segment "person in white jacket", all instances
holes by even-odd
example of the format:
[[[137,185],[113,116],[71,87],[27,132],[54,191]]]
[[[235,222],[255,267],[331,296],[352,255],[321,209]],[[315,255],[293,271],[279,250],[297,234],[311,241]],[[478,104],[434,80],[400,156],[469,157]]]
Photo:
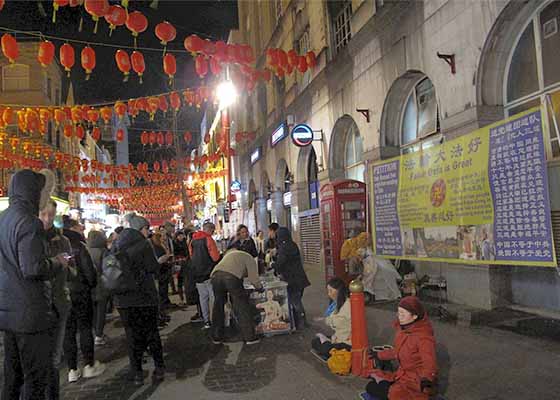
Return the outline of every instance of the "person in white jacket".
[[[352,343],[351,338],[352,333],[351,324],[351,309],[348,289],[344,281],[339,278],[332,278],[327,285],[327,293],[331,301],[325,320],[325,322],[334,332],[330,338],[320,333],[312,340],[312,348],[318,355],[325,359],[329,358],[331,349],[335,349],[339,350],[344,349],[350,351]]]

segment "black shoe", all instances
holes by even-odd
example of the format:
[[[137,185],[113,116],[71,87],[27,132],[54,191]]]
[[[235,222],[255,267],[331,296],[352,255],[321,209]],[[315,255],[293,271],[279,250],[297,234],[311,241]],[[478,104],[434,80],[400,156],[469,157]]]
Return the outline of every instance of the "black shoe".
[[[165,377],[165,368],[161,367],[156,367],[153,373],[152,378],[154,382],[159,382],[164,381]]]

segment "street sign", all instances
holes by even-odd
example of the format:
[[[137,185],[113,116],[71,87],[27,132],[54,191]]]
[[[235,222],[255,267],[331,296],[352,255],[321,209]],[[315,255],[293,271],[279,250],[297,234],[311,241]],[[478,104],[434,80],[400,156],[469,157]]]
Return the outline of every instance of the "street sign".
[[[251,153],[250,158],[250,160],[252,165],[256,163],[261,157],[261,149],[262,148],[258,147]]]
[[[286,124],[287,123],[282,123],[275,129],[271,136],[271,147],[273,147],[287,136],[288,130]]]
[[[232,193],[236,193],[240,192],[241,188],[241,183],[237,180],[233,180],[230,187]]]
[[[292,129],[291,134],[292,141],[296,146],[301,147],[305,147],[311,144],[313,140],[314,135],[313,131],[311,127],[305,124],[298,124]]]

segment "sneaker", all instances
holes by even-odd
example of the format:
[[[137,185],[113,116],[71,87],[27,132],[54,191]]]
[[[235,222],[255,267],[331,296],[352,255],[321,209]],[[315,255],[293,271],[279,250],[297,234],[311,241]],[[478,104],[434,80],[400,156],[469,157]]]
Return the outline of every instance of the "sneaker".
[[[73,370],[74,369],[70,369],[68,375],[68,382],[71,383],[77,382],[81,377],[82,375],[79,369]]]
[[[105,337],[101,337],[97,336],[95,338],[95,345],[98,346],[102,346],[107,344]]]
[[[204,326],[203,327],[204,330],[207,330],[211,328],[211,323],[209,322],[205,322]]]
[[[252,345],[260,343],[260,339],[258,338],[256,338],[251,340],[245,341],[246,346],[247,345]]]
[[[192,317],[191,317],[190,321],[193,322],[203,322],[203,320],[199,313],[196,314]]]
[[[92,365],[88,365],[84,367],[83,372],[83,377],[86,378],[93,378],[98,376],[104,373],[106,368],[105,364],[98,362],[100,361],[94,361],[96,362]]]
[[[152,378],[154,382],[160,382],[164,380],[165,378],[165,368],[160,367],[156,367],[153,373]]]

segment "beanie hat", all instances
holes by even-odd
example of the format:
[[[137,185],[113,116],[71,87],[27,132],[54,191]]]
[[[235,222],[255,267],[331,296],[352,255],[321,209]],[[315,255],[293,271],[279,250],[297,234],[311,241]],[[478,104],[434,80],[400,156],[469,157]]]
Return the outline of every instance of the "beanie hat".
[[[418,316],[419,320],[423,318],[425,314],[425,310],[424,307],[420,301],[417,296],[408,296],[401,299],[398,305],[399,307],[404,309],[408,311],[412,314]]]
[[[149,221],[143,217],[138,215],[134,213],[130,213],[125,216],[125,220],[127,221],[130,228],[139,231],[143,228],[145,227],[149,227],[150,225]]]

